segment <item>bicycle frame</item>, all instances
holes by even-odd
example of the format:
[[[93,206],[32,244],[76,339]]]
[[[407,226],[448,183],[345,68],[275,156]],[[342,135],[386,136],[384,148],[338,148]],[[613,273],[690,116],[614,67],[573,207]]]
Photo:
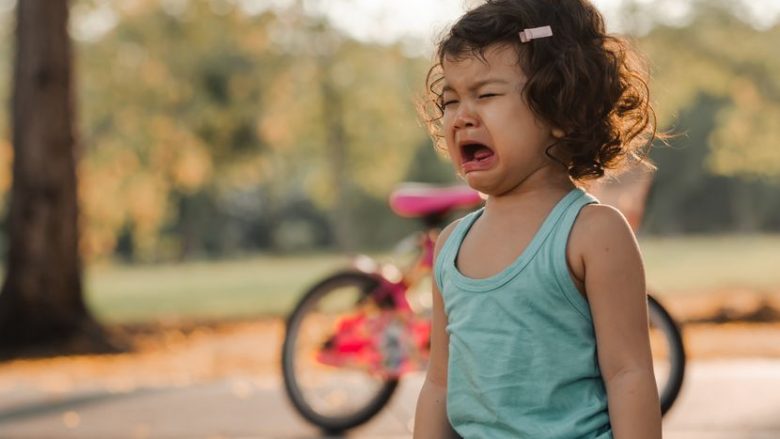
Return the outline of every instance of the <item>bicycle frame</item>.
[[[363,255],[356,257],[352,264],[354,269],[375,276],[380,283],[374,298],[379,302],[389,299],[395,309],[402,311],[413,311],[405,295],[409,288],[431,273],[433,269],[435,244],[438,233],[437,229],[431,228],[421,233],[418,237],[418,244],[415,246],[421,250],[419,255],[409,269],[402,270],[390,263],[379,264],[370,257]]]

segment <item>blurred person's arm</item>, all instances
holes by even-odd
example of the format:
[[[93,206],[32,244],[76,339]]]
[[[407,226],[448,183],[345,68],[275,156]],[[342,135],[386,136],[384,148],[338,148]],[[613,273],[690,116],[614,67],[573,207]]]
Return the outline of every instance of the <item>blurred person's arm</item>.
[[[582,257],[571,262],[572,266],[580,265],[584,277],[584,285],[592,315],[597,342],[598,360],[607,391],[609,415],[614,439],[657,439],[662,437],[660,406],[654,374],[650,345],[647,303],[643,263],[636,239],[625,219],[619,212],[608,206],[596,205],[584,208],[572,234],[570,244],[575,250],[571,253]],[[574,274],[579,270],[572,268]]]
[[[414,426],[414,439],[440,439],[459,438],[450,425],[446,410],[447,384],[448,350],[449,338],[446,332],[447,317],[444,311],[443,299],[434,278],[433,282],[433,305],[430,356],[426,378],[417,402]],[[434,252],[434,263],[441,248],[457,221],[443,230],[438,238]]]

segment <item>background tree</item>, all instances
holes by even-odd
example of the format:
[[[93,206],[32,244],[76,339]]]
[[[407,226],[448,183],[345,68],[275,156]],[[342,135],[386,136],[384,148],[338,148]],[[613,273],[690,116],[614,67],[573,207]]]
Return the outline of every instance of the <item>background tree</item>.
[[[77,55],[79,118],[83,157],[78,168],[82,254],[86,261],[111,258],[140,262],[232,256],[253,252],[289,252],[352,246],[358,250],[385,249],[415,225],[392,216],[385,199],[394,185],[403,180],[454,182],[451,166],[434,153],[414,109],[430,59],[419,54],[431,39],[381,43],[353,38],[323,11],[326,2],[296,1],[246,7],[251,3],[226,0],[188,2],[75,0],[71,8]],[[762,28],[739,14],[748,3],[719,0],[658,0],[666,4],[623,1],[634,18],[625,24],[648,57],[660,128],[678,133],[671,147],[659,146],[651,152],[660,169],[648,204],[645,234],[757,232],[780,232],[780,160],[777,156],[780,63],[774,42],[780,40],[780,25],[765,20]],[[0,99],[5,99],[10,55],[8,13],[0,10]],[[9,131],[0,115],[0,200],[10,181],[5,171],[11,157]],[[668,11],[684,11],[670,19]]]
[[[116,26],[101,36],[82,40],[79,46],[85,158],[80,168],[82,205],[87,227],[83,242],[87,257],[109,256],[116,250],[128,259],[143,261],[225,255],[241,251],[271,250],[278,251],[334,246],[380,246],[399,237],[398,223],[384,204],[388,192],[404,175],[416,148],[427,138],[424,130],[417,124],[413,104],[414,93],[420,90],[427,60],[406,56],[399,45],[368,44],[349,38],[318,16],[306,16],[297,3],[286,9],[270,9],[251,14],[232,4],[214,10],[212,2],[185,2],[175,9],[158,2],[110,4],[117,18]],[[372,224],[392,225],[378,230],[363,224],[368,212]],[[354,224],[338,236],[337,225]]]
[[[638,41],[651,62],[653,73],[652,89],[656,96],[661,126],[681,134],[671,142],[671,148],[661,146],[651,151],[659,169],[648,207],[647,231],[657,234],[780,231],[780,154],[777,146],[780,138],[780,67],[774,42],[780,41],[780,25],[758,30],[736,15],[734,2],[712,1],[692,1],[690,15],[684,24],[657,24]]]
[[[76,158],[70,38],[67,31],[68,5],[66,0],[24,0],[17,4],[16,51],[13,79],[12,116],[13,172],[8,223],[9,247],[6,276],[0,295],[0,347],[10,348],[46,342],[63,340],[96,327],[83,301],[80,258],[78,248],[78,216],[76,188]]]

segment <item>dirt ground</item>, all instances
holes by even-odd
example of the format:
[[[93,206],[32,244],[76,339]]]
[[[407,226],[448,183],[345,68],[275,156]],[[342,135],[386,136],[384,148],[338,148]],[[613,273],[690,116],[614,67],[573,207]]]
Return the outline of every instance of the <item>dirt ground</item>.
[[[0,362],[0,392],[19,386],[31,386],[39,390],[61,393],[80,387],[89,386],[125,391],[144,386],[188,385],[232,376],[271,377],[279,373],[279,352],[285,324],[278,318],[250,321],[208,322],[174,322],[112,328],[126,336],[134,348],[131,352],[106,355],[76,355],[21,359]],[[780,295],[745,292],[726,292],[660,299],[682,325],[688,359],[693,360],[744,357],[780,358]]]

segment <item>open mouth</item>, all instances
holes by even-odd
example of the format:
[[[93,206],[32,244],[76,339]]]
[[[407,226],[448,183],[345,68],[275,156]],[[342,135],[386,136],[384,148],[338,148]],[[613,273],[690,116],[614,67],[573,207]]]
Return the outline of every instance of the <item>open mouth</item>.
[[[475,143],[463,143],[461,146],[461,169],[464,174],[476,171],[485,171],[492,168],[496,161],[496,154],[491,148],[483,144],[474,142]]]
[[[495,155],[494,152],[488,147],[482,144],[476,143],[469,143],[461,146],[461,152],[462,160],[464,164],[471,162],[481,162],[486,160]]]

